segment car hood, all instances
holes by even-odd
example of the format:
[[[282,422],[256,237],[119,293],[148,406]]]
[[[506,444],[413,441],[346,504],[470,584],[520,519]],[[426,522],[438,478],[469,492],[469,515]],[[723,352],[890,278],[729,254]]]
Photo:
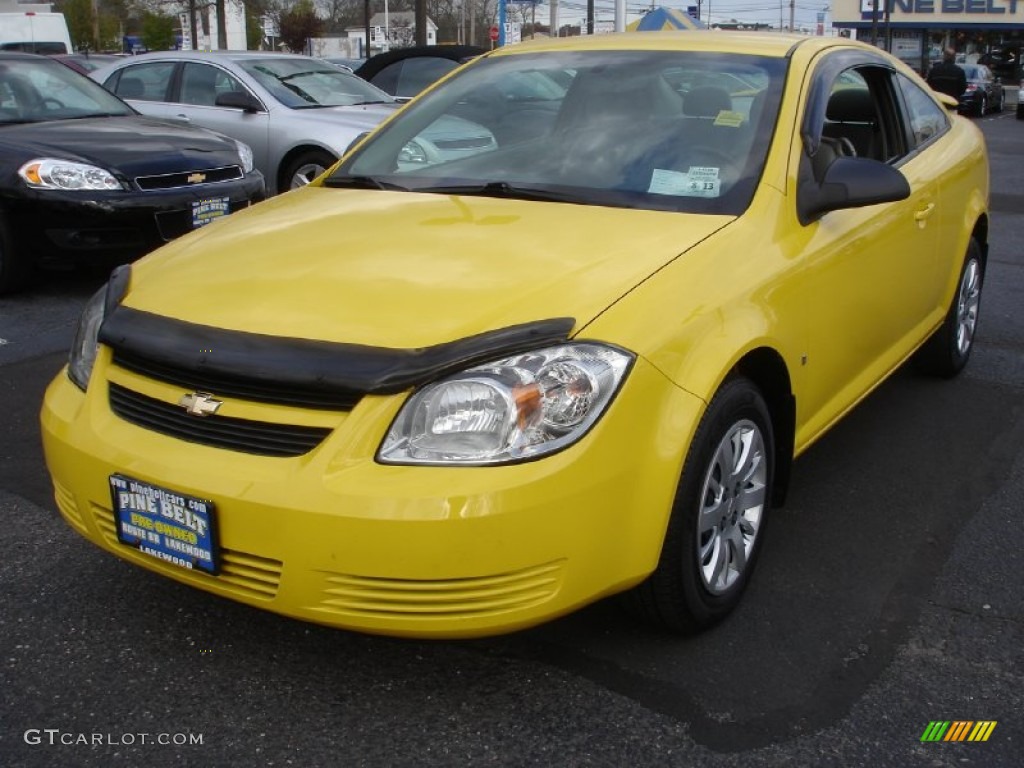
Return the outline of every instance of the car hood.
[[[733,219],[727,216],[705,216],[503,199],[309,187],[271,200],[167,246],[136,264],[125,306],[202,325],[252,333],[396,348],[424,347],[522,323],[557,317],[575,317],[577,330],[665,264]]]
[[[336,125],[340,123],[350,126],[360,132],[370,130],[396,111],[402,105],[395,103],[386,103],[382,104],[371,104],[294,110],[302,114],[303,120],[317,120],[326,124]]]
[[[7,156],[24,155],[26,160],[36,157],[50,156],[87,162],[121,172],[130,177],[137,174],[166,173],[239,164],[239,158],[235,142],[213,132],[181,124],[138,116],[123,116],[50,121],[0,127],[0,144]]]

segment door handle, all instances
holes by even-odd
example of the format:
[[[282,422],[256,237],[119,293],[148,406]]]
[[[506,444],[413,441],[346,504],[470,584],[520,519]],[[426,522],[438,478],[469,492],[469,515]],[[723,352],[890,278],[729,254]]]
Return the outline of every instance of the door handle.
[[[929,218],[934,211],[935,207],[935,203],[928,203],[924,208],[919,210],[914,213],[914,220],[920,224],[918,225],[924,226],[925,221]]]
[[[177,116],[176,114],[176,119],[180,120],[187,123],[190,123],[191,121],[190,117],[184,114],[178,114]]]

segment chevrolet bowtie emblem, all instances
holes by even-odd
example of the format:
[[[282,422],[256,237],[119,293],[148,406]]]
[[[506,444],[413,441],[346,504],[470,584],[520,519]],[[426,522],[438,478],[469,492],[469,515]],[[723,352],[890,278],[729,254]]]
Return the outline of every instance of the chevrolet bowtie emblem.
[[[192,184],[196,184],[201,183],[206,180],[206,175],[202,173],[196,172],[189,175],[186,179],[188,183]]]
[[[197,392],[184,395],[178,402],[178,405],[184,407],[187,413],[190,415],[203,417],[214,414],[223,403],[207,393]]]

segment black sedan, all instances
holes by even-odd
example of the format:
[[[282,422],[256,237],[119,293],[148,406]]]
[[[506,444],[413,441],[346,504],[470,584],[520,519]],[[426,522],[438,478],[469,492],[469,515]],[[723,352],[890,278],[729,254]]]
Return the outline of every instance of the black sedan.
[[[959,98],[959,111],[981,117],[989,112],[1001,112],[1003,108],[1004,97],[1001,81],[994,77],[990,69],[986,66],[978,64],[958,65],[964,70],[967,80],[967,89]]]
[[[94,82],[48,57],[16,53],[0,53],[0,295],[23,286],[37,264],[51,259],[88,261],[102,265],[132,260],[166,242],[266,197],[263,176],[253,169],[252,153],[246,145],[216,133],[174,122],[144,117]]]

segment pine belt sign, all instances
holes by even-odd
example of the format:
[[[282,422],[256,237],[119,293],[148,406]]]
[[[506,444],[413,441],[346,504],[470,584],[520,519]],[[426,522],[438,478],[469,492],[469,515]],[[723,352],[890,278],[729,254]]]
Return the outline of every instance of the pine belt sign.
[[[888,0],[891,13],[893,17],[900,14],[907,15],[931,15],[947,17],[939,20],[974,22],[982,21],[982,17],[991,17],[987,20],[999,23],[1024,23],[1024,0]],[[860,0],[860,10],[863,17],[871,17],[876,0]],[[878,11],[880,15],[884,14],[887,0],[877,0]]]

